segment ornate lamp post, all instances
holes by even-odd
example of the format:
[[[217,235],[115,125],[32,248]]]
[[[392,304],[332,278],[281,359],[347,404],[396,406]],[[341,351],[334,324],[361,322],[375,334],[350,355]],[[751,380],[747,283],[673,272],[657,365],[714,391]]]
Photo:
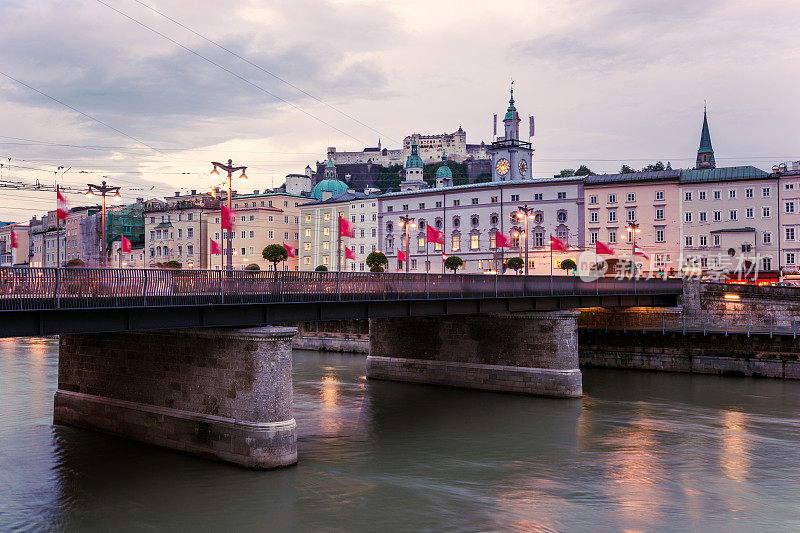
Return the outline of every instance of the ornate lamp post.
[[[405,249],[406,255],[405,270],[407,274],[409,271],[410,260],[409,251],[409,228],[413,228],[417,226],[414,222],[415,218],[405,215],[401,215],[399,220],[398,225],[405,228]]]
[[[112,199],[113,203],[120,203],[122,199],[119,191],[121,187],[107,185],[106,181],[102,181],[101,185],[87,184],[88,188],[86,194],[87,197],[95,197],[95,190],[102,195],[102,229],[101,252],[100,254],[102,266],[106,267],[106,249],[107,229],[106,196],[113,192]]]
[[[636,264],[635,260],[636,250],[636,243],[635,245],[636,234],[640,232],[640,225],[634,220],[629,222],[627,227],[628,237],[632,245],[632,259],[631,268],[632,276],[635,276],[636,272]]]
[[[228,203],[228,209],[232,210],[232,173],[241,171],[240,179],[247,179],[245,172],[247,166],[234,166],[230,158],[226,164],[212,161],[213,169],[210,174],[219,176],[218,168],[227,172],[227,183],[228,191],[227,195]],[[227,261],[226,270],[232,270],[233,268],[232,229],[228,229],[226,239],[226,257]]]
[[[524,271],[525,275],[528,275],[529,263],[528,257],[529,247],[529,220],[535,218],[533,213],[534,209],[526,204],[518,207],[517,217],[522,216],[525,220],[525,229],[523,234],[525,246],[524,255],[525,266]]]

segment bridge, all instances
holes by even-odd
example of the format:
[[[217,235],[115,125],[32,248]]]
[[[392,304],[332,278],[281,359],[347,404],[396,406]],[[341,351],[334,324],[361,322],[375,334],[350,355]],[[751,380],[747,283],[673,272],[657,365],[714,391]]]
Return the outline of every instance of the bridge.
[[[571,277],[335,272],[293,272],[97,269],[0,268],[0,336],[60,335],[58,388],[54,400],[54,423],[81,427],[255,469],[280,468],[297,463],[296,423],[292,411],[292,342],[298,321],[369,319],[370,337],[367,378],[422,383],[577,399],[582,395],[582,379],[578,364],[577,308],[600,307],[675,306],[684,286],[681,279],[619,280],[608,278],[587,282]]]

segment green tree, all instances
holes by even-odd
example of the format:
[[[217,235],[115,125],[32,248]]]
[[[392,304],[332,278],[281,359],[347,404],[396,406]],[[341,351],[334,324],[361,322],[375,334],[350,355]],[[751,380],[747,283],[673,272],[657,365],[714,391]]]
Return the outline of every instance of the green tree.
[[[384,266],[389,264],[387,257],[383,253],[375,251],[377,252],[371,252],[367,257],[365,262],[370,268],[370,272],[384,272]]]
[[[315,271],[321,272],[328,271],[328,270],[327,266],[323,265],[318,265],[315,269]]]
[[[577,265],[574,260],[570,259],[566,259],[560,262],[560,268],[566,271],[573,271],[573,272],[577,269]]]
[[[260,270],[260,266],[259,265],[255,263],[250,263],[245,269],[245,270],[258,271]]]
[[[63,265],[66,267],[84,267],[85,265],[84,261],[78,258],[73,258],[68,261]]]
[[[514,270],[517,274],[524,266],[524,262],[522,258],[518,257],[513,257],[508,260],[506,264],[507,268]]]
[[[560,176],[563,177],[570,177],[575,175],[575,170],[573,169],[564,169],[560,171]]]
[[[464,263],[460,257],[456,256],[450,256],[445,260],[444,265],[446,269],[451,270],[455,273],[457,269],[462,267]]]
[[[172,260],[162,264],[162,268],[173,269],[180,269],[182,268],[182,264],[180,262],[173,260]]]
[[[650,164],[642,168],[642,171],[648,172],[653,171],[661,171],[665,170],[665,167],[662,161],[657,161],[656,163],[652,164]]]
[[[578,170],[574,172],[574,176],[578,176],[595,175],[595,173],[585,165],[581,165]]]
[[[636,172],[637,171],[625,163],[621,168],[620,172],[621,174],[632,173]]]
[[[481,173],[476,179],[474,183],[488,183],[492,181],[492,177],[491,173]]]
[[[288,259],[288,252],[282,245],[276,244],[272,244],[265,247],[262,252],[262,257],[266,260],[273,263],[275,272],[278,272],[277,264]]]

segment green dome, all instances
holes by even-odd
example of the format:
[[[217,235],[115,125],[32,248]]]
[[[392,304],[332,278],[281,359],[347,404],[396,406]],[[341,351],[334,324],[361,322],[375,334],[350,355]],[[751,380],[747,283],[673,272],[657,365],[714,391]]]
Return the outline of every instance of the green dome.
[[[446,153],[442,153],[442,164],[439,168],[436,173],[436,178],[452,178],[453,176],[452,172],[447,163],[447,158]]]
[[[513,95],[513,85],[510,92],[509,108],[508,106],[507,112],[503,120],[512,120],[515,118],[517,111],[514,104],[515,103]]]
[[[412,151],[407,160],[405,168],[423,168],[423,163],[421,159],[418,154],[418,146],[415,138],[411,144]]]
[[[330,191],[334,196],[347,191],[348,187],[345,183],[339,180],[331,179],[324,179],[314,186],[310,194],[311,197],[315,199],[322,199],[323,191]]]

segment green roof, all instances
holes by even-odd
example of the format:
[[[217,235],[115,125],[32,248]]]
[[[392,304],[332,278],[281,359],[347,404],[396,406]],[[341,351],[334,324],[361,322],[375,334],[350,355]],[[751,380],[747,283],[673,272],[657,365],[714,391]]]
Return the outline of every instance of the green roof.
[[[746,180],[768,178],[770,174],[753,166],[737,166],[735,167],[724,167],[712,169],[694,169],[682,170],[680,174],[680,183],[697,183]]]
[[[698,155],[704,153],[711,153],[712,155],[711,161],[714,161],[713,154],[713,148],[711,142],[709,128],[707,118],[707,114],[704,109],[704,117],[701,135],[700,145],[698,151]]]
[[[334,195],[347,191],[348,187],[345,183],[339,180],[331,179],[324,179],[314,186],[310,194],[311,198],[317,199],[321,199],[324,191],[330,192]]]
[[[507,108],[507,112],[504,118],[506,120],[514,119],[516,115],[517,111],[514,104],[513,89],[512,86],[510,93],[509,107]]]
[[[597,185],[613,183],[621,183],[642,182],[659,181],[676,180],[680,178],[681,170],[663,170],[661,171],[645,171],[626,173],[587,175],[584,181],[585,185]]]
[[[335,165],[332,160],[332,156],[333,155],[329,154],[328,159],[326,164],[326,168],[336,168]]]
[[[439,168],[436,173],[436,178],[452,178],[453,176],[452,172],[447,163],[447,157],[445,152],[443,152],[442,157],[442,164]]]
[[[418,154],[418,146],[415,138],[411,146],[412,150],[411,154],[407,159],[406,163],[405,168],[423,168],[423,163],[421,159]]]

